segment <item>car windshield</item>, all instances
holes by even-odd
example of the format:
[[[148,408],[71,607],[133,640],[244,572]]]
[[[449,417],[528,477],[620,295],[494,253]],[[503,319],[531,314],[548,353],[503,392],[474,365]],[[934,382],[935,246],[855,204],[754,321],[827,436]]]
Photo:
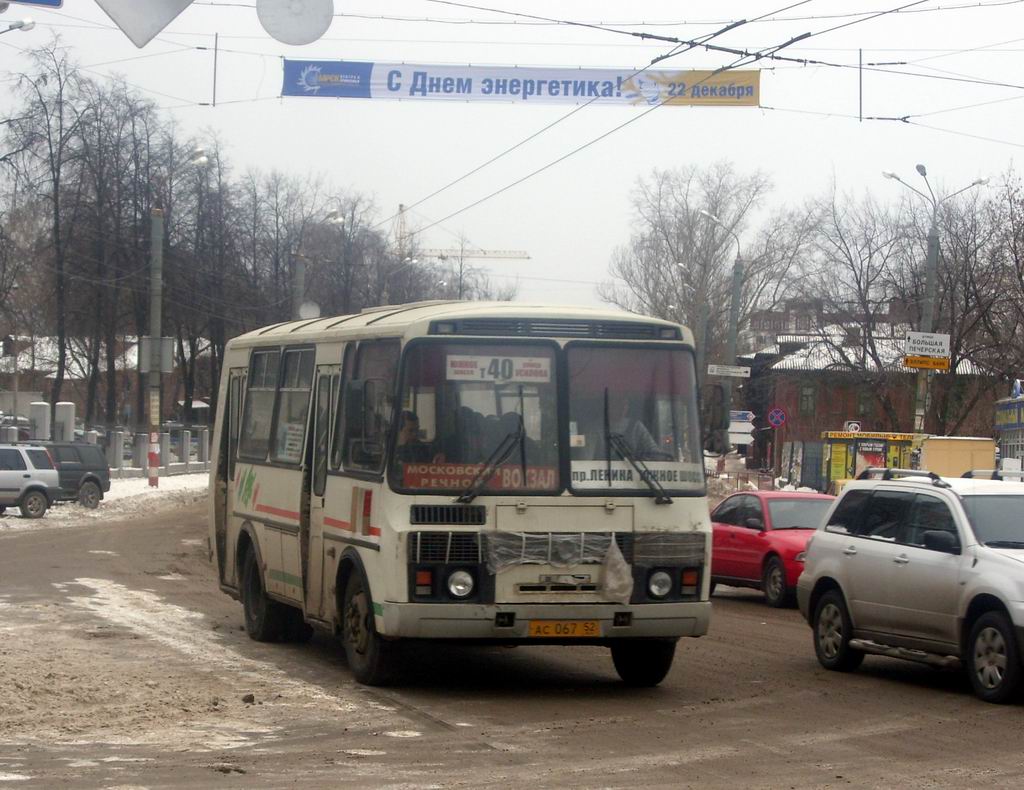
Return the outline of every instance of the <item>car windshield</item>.
[[[472,487],[476,493],[512,491],[546,492],[560,490],[557,393],[555,347],[549,344],[492,343],[450,341],[421,343],[410,348],[405,356],[397,431],[389,467],[392,485],[397,489],[463,494]],[[495,468],[488,474],[483,474],[487,464]]]
[[[669,493],[703,493],[704,484],[692,354],[681,348],[632,347],[577,343],[568,346],[569,436],[572,485],[574,490],[602,492],[611,489],[651,496],[660,494],[645,483],[643,475],[649,475]]]
[[[823,520],[827,511],[832,503],[833,499],[806,498],[773,499],[768,500],[768,506],[773,530],[799,528],[816,529]]]
[[[1018,495],[964,495],[962,502],[978,542],[986,544],[1003,544],[1011,547],[1015,544],[1024,545],[1024,496]]]

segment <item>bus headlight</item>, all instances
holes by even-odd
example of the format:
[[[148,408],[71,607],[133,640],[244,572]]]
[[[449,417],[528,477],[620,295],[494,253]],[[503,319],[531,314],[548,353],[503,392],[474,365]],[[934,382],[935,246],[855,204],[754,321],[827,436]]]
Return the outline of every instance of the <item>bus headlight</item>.
[[[466,598],[473,592],[474,586],[474,580],[471,574],[464,570],[456,570],[449,575],[447,581],[448,590],[453,597],[458,598]]]
[[[672,587],[672,578],[666,571],[656,571],[648,577],[648,590],[651,596],[655,598],[663,598],[668,595]]]

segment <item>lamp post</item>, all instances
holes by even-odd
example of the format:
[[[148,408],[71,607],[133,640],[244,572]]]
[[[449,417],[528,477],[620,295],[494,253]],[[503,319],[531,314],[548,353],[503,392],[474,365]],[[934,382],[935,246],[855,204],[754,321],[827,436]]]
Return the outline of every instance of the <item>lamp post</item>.
[[[937,224],[939,208],[952,198],[968,190],[989,183],[987,178],[978,179],[964,187],[940,199],[935,196],[927,177],[927,168],[922,164],[917,164],[915,169],[924,180],[928,190],[927,195],[901,179],[895,172],[883,171],[882,176],[888,179],[895,180],[916,194],[932,207],[931,221],[927,239],[927,254],[925,276],[925,294],[919,331],[925,333],[930,333],[933,329],[937,283],[939,242]],[[914,418],[914,432],[920,434],[924,432],[930,380],[927,369],[919,369],[917,375]]]
[[[731,235],[736,243],[736,256],[733,269],[729,324],[726,354],[726,364],[734,366],[736,359],[741,293],[744,274],[744,264],[741,254],[741,244],[738,235],[717,217],[704,209],[700,209],[699,213]],[[728,430],[728,423],[732,405],[731,400],[732,388],[731,381],[727,378],[723,385],[723,420],[727,423],[722,429],[727,438]],[[726,437],[722,443],[724,448],[728,448],[728,441]]]
[[[27,32],[31,30],[35,27],[35,22],[29,18],[25,18],[11,23],[10,23],[7,28],[0,30],[0,35],[16,30],[20,30],[23,32]]]
[[[165,215],[162,207],[154,205],[151,210],[150,249],[151,256],[150,275],[150,332],[148,338],[142,338],[139,361],[147,375],[149,426],[150,430],[148,454],[148,478],[150,487],[159,487],[160,447],[159,443],[160,411],[162,388],[162,373],[170,372],[173,355],[171,339],[162,337],[162,278]],[[192,151],[188,167],[204,167],[209,161],[201,147]]]

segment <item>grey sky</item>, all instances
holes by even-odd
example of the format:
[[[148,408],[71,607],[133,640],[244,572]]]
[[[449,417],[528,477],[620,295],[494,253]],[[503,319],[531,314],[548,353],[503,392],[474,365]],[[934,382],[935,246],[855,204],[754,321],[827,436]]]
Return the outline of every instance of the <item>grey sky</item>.
[[[955,189],[981,176],[996,176],[1008,168],[1019,146],[1024,79],[1020,67],[1024,38],[1014,38],[1024,22],[1024,2],[982,0],[982,7],[884,16],[809,39],[785,50],[790,55],[856,65],[860,47],[866,61],[907,61],[883,68],[927,74],[928,78],[864,71],[864,115],[901,116],[960,135],[898,122],[858,121],[857,70],[763,62],[760,108],[664,107],[503,195],[427,231],[419,241],[425,247],[450,247],[459,231],[481,248],[527,250],[532,260],[487,263],[496,276],[520,277],[520,300],[598,304],[592,283],[605,279],[611,250],[630,237],[630,191],[637,177],[654,169],[730,158],[741,170],[764,169],[775,181],[774,203],[797,203],[835,183],[844,191],[872,190],[880,199],[899,200],[901,187],[879,175],[890,168],[915,184],[914,163],[926,162],[933,185]],[[333,183],[375,196],[382,218],[424,196],[573,109],[567,106],[300,98],[279,99],[282,56],[394,62],[639,68],[670,47],[594,30],[527,24],[457,24],[380,18],[394,17],[511,22],[511,18],[419,0],[335,1],[335,22],[322,40],[302,48],[281,45],[262,32],[252,0],[197,1],[142,51],[135,48],[91,0],[67,0],[58,12],[12,4],[0,23],[31,15],[38,27],[0,37],[0,71],[18,71],[25,61],[18,51],[59,33],[91,75],[120,73],[162,106],[172,108],[184,131],[223,140],[236,166],[323,173]],[[512,154],[414,210],[408,219],[411,230],[443,217],[641,113],[640,108],[591,106]],[[667,23],[629,29],[690,38],[710,32],[723,21],[754,17],[785,6],[786,2],[515,2],[494,0],[493,7],[575,20]],[[891,9],[909,0],[815,0],[779,15],[818,18],[745,24],[715,42],[755,50],[856,19],[826,16]],[[729,62],[729,56],[693,51],[658,65],[663,68],[714,68]],[[194,106],[212,98],[212,52],[213,32],[221,34],[217,108]],[[928,1],[908,10],[965,4],[956,0]],[[13,100],[6,90],[0,93],[0,115],[9,113]],[[996,102],[972,109],[921,115],[982,102]],[[963,79],[1003,82],[1019,87],[971,84]]]

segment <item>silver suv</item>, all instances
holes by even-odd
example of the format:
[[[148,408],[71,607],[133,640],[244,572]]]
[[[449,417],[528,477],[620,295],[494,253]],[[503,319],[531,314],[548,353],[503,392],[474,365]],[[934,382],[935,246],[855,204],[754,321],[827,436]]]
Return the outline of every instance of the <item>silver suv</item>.
[[[819,661],[827,670],[850,671],[858,667],[866,654],[880,654],[951,668],[965,666],[976,695],[989,703],[1010,701],[1021,684],[1024,644],[1024,483],[999,480],[991,471],[988,479],[945,479],[927,472],[872,468],[847,486],[807,545],[805,568],[797,584],[798,606],[813,630],[814,647]]]
[[[29,444],[9,445],[0,445],[0,514],[9,506],[18,506],[22,515],[27,518],[38,518],[44,515],[49,507],[60,495],[59,477],[49,453],[45,447]]]

